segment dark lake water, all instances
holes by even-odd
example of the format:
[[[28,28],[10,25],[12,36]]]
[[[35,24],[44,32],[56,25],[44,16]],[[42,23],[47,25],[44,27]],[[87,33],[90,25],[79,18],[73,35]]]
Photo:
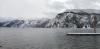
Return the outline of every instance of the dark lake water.
[[[64,29],[58,28],[0,28],[0,49],[100,49],[100,36],[70,36],[65,34],[72,32],[78,32],[72,29],[70,29],[62,28]],[[100,29],[97,29],[97,31],[98,33]],[[78,29],[76,30],[80,30],[82,29]]]

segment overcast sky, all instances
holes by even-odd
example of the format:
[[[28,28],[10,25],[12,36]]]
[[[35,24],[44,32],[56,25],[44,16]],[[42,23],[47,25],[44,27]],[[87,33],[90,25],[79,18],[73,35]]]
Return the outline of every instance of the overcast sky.
[[[0,0],[0,17],[13,18],[26,19],[30,19],[45,18],[51,18],[55,17],[56,14],[64,11],[67,9],[100,9],[100,0]]]

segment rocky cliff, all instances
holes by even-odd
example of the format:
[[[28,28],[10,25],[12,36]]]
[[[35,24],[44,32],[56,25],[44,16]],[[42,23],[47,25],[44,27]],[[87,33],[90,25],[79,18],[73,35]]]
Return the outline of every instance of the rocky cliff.
[[[55,18],[50,21],[49,22],[46,27],[51,28],[92,28],[93,27],[92,22],[93,18],[92,20],[92,16],[95,16],[96,18],[96,26],[99,27],[100,23],[99,24],[100,18],[100,10],[88,9],[73,9],[69,10],[69,9],[64,12],[57,14]]]

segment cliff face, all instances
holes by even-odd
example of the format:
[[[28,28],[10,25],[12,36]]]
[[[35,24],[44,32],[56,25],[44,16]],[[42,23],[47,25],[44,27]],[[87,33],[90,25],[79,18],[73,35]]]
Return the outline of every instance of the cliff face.
[[[75,9],[71,9],[73,10],[66,10],[65,12],[57,14],[55,18],[50,21],[47,26],[47,27],[54,28],[92,28],[93,26],[93,21],[92,23],[93,19],[92,18],[93,16],[97,18],[96,19],[95,23],[98,27],[99,25],[99,23],[98,23],[100,19],[100,10],[86,9],[87,10],[83,9],[79,9],[81,10]]]

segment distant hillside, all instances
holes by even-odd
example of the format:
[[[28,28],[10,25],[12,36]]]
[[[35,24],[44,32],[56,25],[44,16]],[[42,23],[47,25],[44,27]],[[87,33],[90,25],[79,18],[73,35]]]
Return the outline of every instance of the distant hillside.
[[[97,20],[96,18],[97,22],[96,20],[97,23],[96,24],[98,28],[100,25],[100,10],[88,9],[67,9],[65,12],[57,14],[55,18],[50,21],[49,22],[46,27],[51,28],[84,28],[84,27],[88,28],[92,28],[93,27],[91,23],[92,19],[91,20],[92,15],[95,16],[96,16]]]
[[[30,28],[44,28],[45,26],[49,21],[49,19],[41,19],[39,20],[13,20],[0,22],[0,27],[7,27],[20,28],[27,28],[25,27]]]

